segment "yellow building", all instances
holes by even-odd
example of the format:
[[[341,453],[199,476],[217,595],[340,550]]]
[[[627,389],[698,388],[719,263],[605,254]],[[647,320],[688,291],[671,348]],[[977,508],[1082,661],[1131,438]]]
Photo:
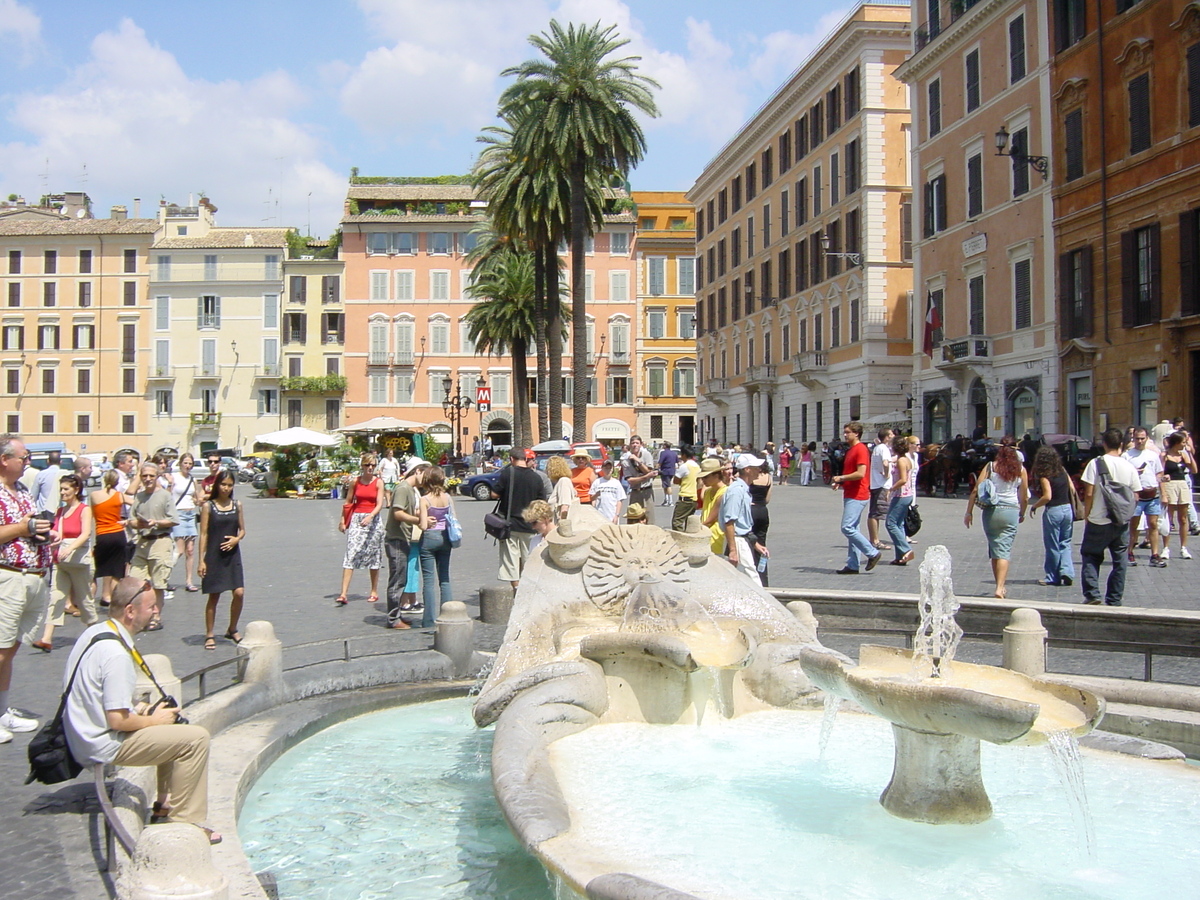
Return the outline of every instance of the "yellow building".
[[[159,215],[160,232],[150,251],[153,353],[147,392],[151,401],[150,448],[170,447],[194,452],[218,448],[250,451],[256,435],[285,427],[280,402],[283,273],[287,228],[216,227],[214,220],[216,208],[204,197],[197,206],[161,205]]]
[[[636,419],[638,432],[646,441],[668,441],[673,444],[692,443],[696,437],[695,250],[695,211],[683,192],[645,191],[632,193],[638,208],[637,263],[639,324],[636,330]]]
[[[345,263],[339,258],[321,258],[302,252],[298,258],[288,258],[284,263],[285,292],[282,336],[281,396],[285,427],[303,426],[320,432],[330,432],[344,425],[342,414],[346,382],[342,357],[345,339],[342,283]]]
[[[37,441],[62,441],[77,452],[109,453],[121,446],[144,446],[149,424],[148,407],[143,386],[148,364],[148,251],[159,223],[154,219],[128,218],[125,207],[113,207],[109,219],[92,218],[88,195],[78,192],[42,198],[40,206],[28,206],[22,201],[0,205],[0,298],[0,364],[4,402],[3,430]]]

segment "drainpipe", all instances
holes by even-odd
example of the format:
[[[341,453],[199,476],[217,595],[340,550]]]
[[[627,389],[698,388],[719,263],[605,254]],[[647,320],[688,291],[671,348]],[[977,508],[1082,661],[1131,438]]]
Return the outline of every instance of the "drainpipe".
[[[1100,134],[1101,167],[1100,171],[1101,197],[1102,258],[1103,278],[1102,284],[1104,313],[1103,318],[1103,333],[1105,343],[1111,345],[1110,328],[1110,306],[1108,212],[1107,169],[1107,152],[1106,129],[1101,123]],[[1104,99],[1106,95],[1105,79],[1104,34],[1104,7],[1103,0],[1096,0],[1098,34],[1097,45],[1099,92],[1101,107],[1100,113],[1102,121],[1104,116]]]

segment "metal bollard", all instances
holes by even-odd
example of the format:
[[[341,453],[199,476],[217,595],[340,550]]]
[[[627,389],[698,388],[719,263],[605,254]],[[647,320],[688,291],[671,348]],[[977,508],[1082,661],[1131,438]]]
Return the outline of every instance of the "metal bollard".
[[[507,625],[512,609],[514,601],[514,591],[509,583],[498,583],[481,587],[479,593],[480,617],[481,621],[490,625]]]
[[[1046,673],[1046,640],[1048,633],[1042,624],[1039,612],[1029,608],[1017,608],[1012,611],[1009,624],[1003,630],[1003,667],[1033,677],[1040,677]]]
[[[474,622],[471,618],[464,603],[460,601],[449,601],[443,605],[436,620],[436,628],[434,640],[434,650],[444,654],[450,658],[453,664],[455,675],[462,676],[468,674],[471,668],[471,661],[474,650]]]

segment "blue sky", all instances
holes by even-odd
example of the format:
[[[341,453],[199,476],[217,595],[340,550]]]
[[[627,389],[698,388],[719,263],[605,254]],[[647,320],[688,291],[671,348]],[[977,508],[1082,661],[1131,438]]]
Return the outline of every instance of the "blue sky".
[[[709,159],[852,7],[828,0],[690,0],[291,0],[287,2],[212,0],[203,4],[136,0],[0,0],[0,193],[35,198],[45,191],[87,189],[101,213],[140,196],[144,214],[163,198],[178,203],[203,190],[218,205],[220,225],[286,224],[324,235],[336,228],[349,169],[357,165],[362,174],[423,175],[467,172],[478,149],[474,137],[492,120],[503,68],[536,55],[525,39],[555,17],[565,21],[614,23],[631,42],[626,52],[643,56],[642,71],[660,81],[660,119],[646,122],[648,157],[631,177],[635,189],[687,189]]]

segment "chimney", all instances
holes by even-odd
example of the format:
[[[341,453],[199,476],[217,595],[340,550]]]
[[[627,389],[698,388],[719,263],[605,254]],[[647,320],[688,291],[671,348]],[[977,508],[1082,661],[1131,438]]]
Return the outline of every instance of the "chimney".
[[[140,218],[140,198],[134,198],[133,202],[134,206],[134,218]]]
[[[110,219],[115,220],[124,220],[128,219],[128,209],[123,205],[115,205],[111,207],[110,214]]]

